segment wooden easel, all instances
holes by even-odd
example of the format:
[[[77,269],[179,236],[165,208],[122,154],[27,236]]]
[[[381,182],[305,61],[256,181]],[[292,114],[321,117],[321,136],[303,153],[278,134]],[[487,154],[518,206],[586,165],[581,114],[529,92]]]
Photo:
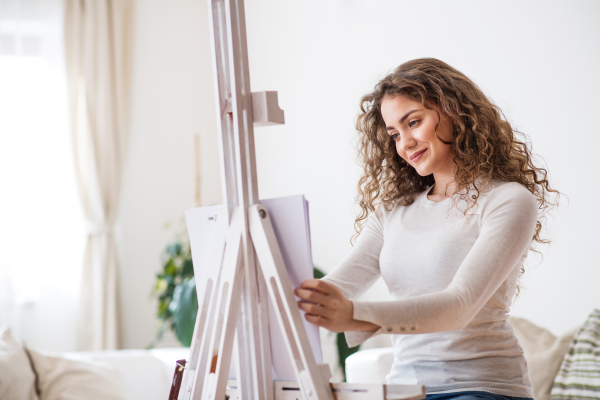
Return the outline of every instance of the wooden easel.
[[[254,127],[284,123],[284,112],[279,109],[276,92],[251,93],[249,77],[243,0],[209,0],[215,89],[220,140],[221,168],[225,206],[216,220],[222,232],[212,250],[210,261],[211,269],[206,285],[197,316],[189,358],[182,380],[179,400],[202,400],[234,398],[247,400],[300,399],[309,400],[358,399],[420,399],[425,397],[423,386],[330,384],[331,373],[328,365],[317,365],[308,340],[268,212],[259,202],[254,146]],[[267,295],[275,306],[276,314],[298,382],[273,382],[268,324]],[[237,354],[236,382],[227,382],[232,352]]]

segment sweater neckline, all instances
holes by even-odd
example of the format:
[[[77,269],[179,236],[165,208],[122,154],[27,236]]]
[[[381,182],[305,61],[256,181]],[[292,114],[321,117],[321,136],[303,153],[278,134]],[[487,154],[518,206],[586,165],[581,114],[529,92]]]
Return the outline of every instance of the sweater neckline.
[[[418,200],[425,206],[430,207],[437,207],[444,206],[448,204],[452,201],[453,197],[448,197],[443,200],[438,202],[428,199],[427,195],[432,188],[435,184],[430,185],[427,189],[418,196]],[[481,179],[478,177],[476,181],[479,187],[481,184]],[[459,194],[455,194],[454,196],[459,196]],[[494,183],[497,181],[491,181]],[[491,185],[494,186],[494,184]]]
[[[430,207],[436,207],[443,206],[449,203],[452,199],[451,197],[447,197],[447,198],[441,201],[434,201],[427,198],[428,194],[432,188],[433,188],[434,184],[431,184],[425,191],[421,193],[421,195],[419,199],[423,205]]]

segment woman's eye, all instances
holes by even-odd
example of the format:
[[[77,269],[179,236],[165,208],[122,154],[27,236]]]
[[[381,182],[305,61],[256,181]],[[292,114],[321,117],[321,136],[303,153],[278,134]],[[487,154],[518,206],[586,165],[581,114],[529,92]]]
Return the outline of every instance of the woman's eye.
[[[418,120],[413,120],[409,122],[408,126],[412,128],[413,127],[420,121]]]
[[[390,135],[393,140],[395,141],[399,139],[400,135],[399,133],[395,133],[391,135]]]

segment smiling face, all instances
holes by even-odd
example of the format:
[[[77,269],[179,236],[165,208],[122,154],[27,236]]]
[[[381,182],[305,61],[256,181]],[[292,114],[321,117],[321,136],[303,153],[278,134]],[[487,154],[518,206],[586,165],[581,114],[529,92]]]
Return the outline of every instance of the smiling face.
[[[447,142],[452,142],[452,123],[446,115],[433,109],[428,109],[421,103],[404,96],[385,96],[381,102],[381,113],[388,133],[395,142],[397,153],[422,176],[433,174],[436,182],[443,176],[453,176],[454,168],[452,146],[444,143],[440,140]],[[440,139],[435,136],[437,124],[437,134]]]

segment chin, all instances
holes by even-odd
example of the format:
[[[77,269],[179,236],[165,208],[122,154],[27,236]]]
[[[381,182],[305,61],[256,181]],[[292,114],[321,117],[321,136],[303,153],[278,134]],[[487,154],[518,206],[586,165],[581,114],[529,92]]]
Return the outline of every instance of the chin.
[[[416,171],[420,176],[425,177],[431,175],[432,173],[429,169],[421,168],[417,169],[416,167],[415,169]]]

